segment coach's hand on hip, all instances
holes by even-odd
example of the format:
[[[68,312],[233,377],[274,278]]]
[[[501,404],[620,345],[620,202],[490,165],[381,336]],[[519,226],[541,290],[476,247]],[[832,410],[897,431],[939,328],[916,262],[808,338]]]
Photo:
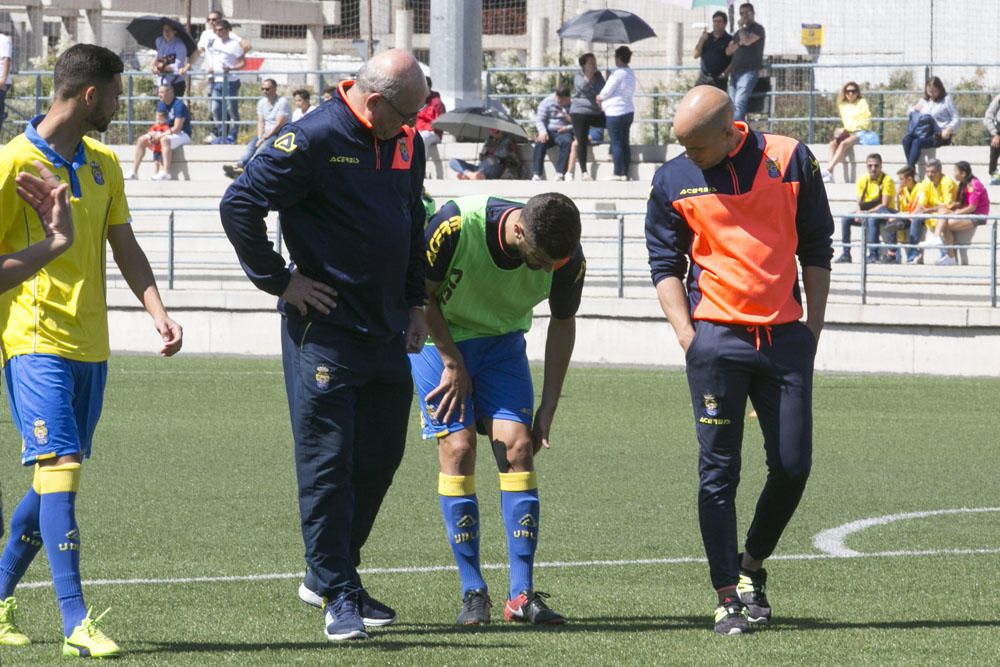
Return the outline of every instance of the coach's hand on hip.
[[[338,294],[334,288],[324,283],[313,280],[303,275],[296,268],[291,271],[291,278],[286,289],[281,296],[284,301],[296,307],[303,316],[307,315],[309,306],[324,315],[329,314],[336,306],[335,298]]]

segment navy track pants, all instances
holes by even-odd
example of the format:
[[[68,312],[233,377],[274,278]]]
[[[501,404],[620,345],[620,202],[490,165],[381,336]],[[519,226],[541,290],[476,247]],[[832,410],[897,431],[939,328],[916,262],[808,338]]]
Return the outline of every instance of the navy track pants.
[[[766,328],[696,321],[696,334],[687,352],[686,367],[700,451],[699,522],[713,586],[718,589],[737,584],[739,573],[735,496],[740,479],[741,453],[747,397],[757,412],[764,439],[768,475],[747,534],[745,550],[755,559],[769,558],[801,498],[810,471],[812,450],[812,378],[816,341],[810,330],[800,321]]]

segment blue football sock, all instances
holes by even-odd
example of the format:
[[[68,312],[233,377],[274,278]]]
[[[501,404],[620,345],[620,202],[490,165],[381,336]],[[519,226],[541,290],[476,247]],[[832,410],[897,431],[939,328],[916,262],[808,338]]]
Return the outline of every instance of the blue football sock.
[[[480,556],[479,513],[478,502],[475,492],[475,475],[455,476],[440,473],[438,488],[442,513],[449,541],[459,572],[463,595],[470,590],[486,590],[487,586],[480,572]]]
[[[25,573],[33,559],[42,546],[42,539],[39,530],[39,517],[40,497],[34,488],[30,488],[18,504],[11,517],[11,527],[8,542],[0,558],[0,600],[5,599],[13,594],[16,586]]]
[[[53,584],[62,615],[65,636],[69,636],[87,614],[82,594],[79,557],[80,537],[75,515],[75,504],[79,482],[80,463],[69,463],[56,466],[44,466],[39,468],[40,492],[40,528],[51,570]]]
[[[536,473],[530,472],[500,473],[501,509],[506,531],[510,569],[510,592],[509,599],[513,599],[523,591],[533,590],[533,564],[537,545],[539,526],[539,504]]]

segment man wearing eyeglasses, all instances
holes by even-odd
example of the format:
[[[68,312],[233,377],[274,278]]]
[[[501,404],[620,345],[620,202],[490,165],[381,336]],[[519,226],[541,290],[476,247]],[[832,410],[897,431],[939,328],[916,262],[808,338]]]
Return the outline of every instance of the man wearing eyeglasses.
[[[234,165],[223,165],[224,173],[230,178],[234,178],[243,172],[245,166],[258,152],[271,143],[288,121],[291,115],[291,109],[286,97],[278,97],[276,81],[270,78],[263,80],[261,88],[263,96],[257,103],[257,130],[255,135],[251,138],[243,155]]]
[[[359,70],[356,79],[342,82],[331,100],[278,133],[272,144],[261,150],[229,188],[221,203],[221,221],[248,277],[259,289],[281,297],[283,365],[294,440],[300,516],[308,571],[298,594],[305,603],[324,608],[325,634],[329,640],[367,639],[366,626],[385,626],[395,621],[395,610],[369,596],[359,577],[360,552],[402,457],[413,390],[407,352],[420,352],[428,332],[424,314],[425,211],[421,200],[426,159],[422,140],[411,125],[429,92],[420,66],[410,52],[394,49],[377,54]],[[288,263],[271,245],[264,222],[269,210],[278,210],[281,230],[292,263]]]

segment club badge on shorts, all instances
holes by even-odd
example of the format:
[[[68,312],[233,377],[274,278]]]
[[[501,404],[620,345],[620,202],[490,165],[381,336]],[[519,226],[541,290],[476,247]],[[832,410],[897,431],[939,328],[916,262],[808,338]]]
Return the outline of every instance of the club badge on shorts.
[[[33,430],[33,434],[36,440],[36,444],[42,446],[48,444],[48,436],[49,432],[47,427],[45,421],[41,419],[34,420]]]
[[[317,366],[314,377],[316,386],[319,390],[324,391],[330,387],[331,376],[329,368],[325,366]]]

